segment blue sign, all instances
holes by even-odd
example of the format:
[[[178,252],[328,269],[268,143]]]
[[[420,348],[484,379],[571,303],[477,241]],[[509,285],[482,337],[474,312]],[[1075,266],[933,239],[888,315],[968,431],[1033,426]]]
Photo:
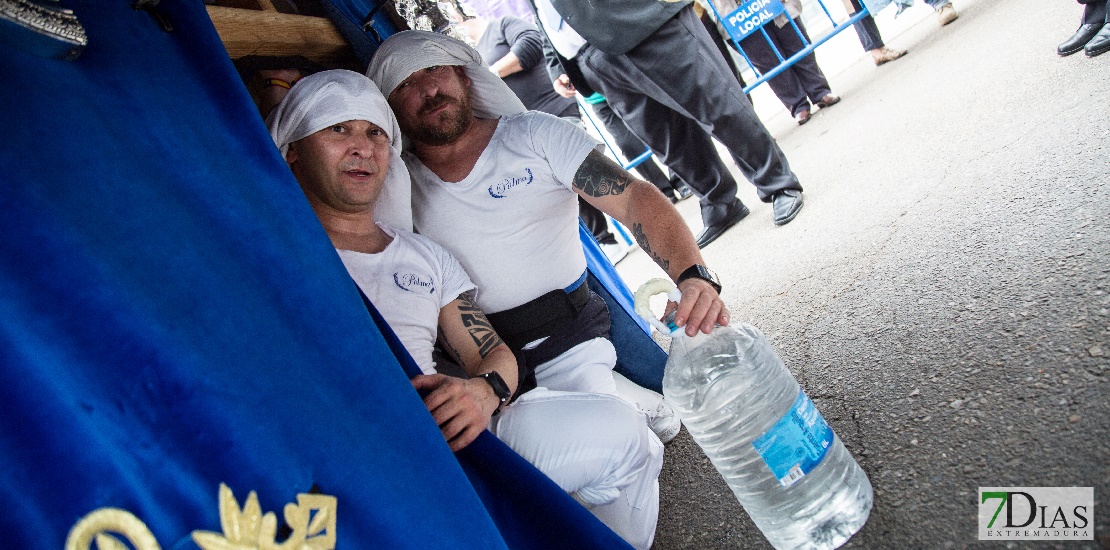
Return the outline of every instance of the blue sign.
[[[740,5],[737,9],[724,18],[725,25],[734,38],[738,40],[745,38],[779,15],[785,12],[785,8],[780,0],[748,0]]]

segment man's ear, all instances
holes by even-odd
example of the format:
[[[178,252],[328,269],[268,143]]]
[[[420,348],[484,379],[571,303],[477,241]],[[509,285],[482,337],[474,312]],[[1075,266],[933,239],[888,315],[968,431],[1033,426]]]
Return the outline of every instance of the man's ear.
[[[296,142],[294,142],[289,144],[287,151],[285,155],[285,159],[288,165],[292,166],[297,159],[298,155],[296,146]]]

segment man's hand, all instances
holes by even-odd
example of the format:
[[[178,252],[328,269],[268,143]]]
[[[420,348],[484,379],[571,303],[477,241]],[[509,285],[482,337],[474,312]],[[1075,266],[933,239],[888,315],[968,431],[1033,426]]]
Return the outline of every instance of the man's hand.
[[[439,374],[415,376],[411,381],[416,390],[429,390],[428,395],[423,400],[450,446],[451,450],[456,452],[467,446],[487,427],[499,401],[488,382],[480,378],[464,379]]]
[[[576,92],[574,85],[570,81],[569,77],[565,74],[561,74],[553,83],[553,87],[556,93],[565,98],[573,98]]]
[[[727,326],[730,320],[730,313],[712,285],[702,279],[690,278],[677,285],[682,295],[681,301],[678,305],[675,320],[676,326],[685,326],[687,336],[695,336],[699,330],[707,334],[711,332],[715,325]],[[668,304],[668,311],[674,306]]]

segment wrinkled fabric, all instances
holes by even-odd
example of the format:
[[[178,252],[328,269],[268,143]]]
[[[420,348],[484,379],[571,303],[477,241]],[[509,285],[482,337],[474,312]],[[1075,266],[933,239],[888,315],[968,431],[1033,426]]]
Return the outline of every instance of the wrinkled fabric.
[[[473,47],[447,36],[427,31],[404,31],[389,38],[378,49],[367,70],[367,76],[377,84],[385,96],[391,94],[400,83],[416,71],[435,66],[462,66],[471,82],[471,97],[474,107],[474,114],[480,118],[497,118],[526,111],[525,106],[500,77],[491,73],[479,54]]]
[[[391,146],[391,162],[382,191],[375,209],[375,220],[406,231],[412,231],[411,185],[408,170],[401,158],[401,135],[396,118],[384,97],[373,82],[363,75],[347,70],[330,70],[313,74],[300,80],[267,119],[270,135],[285,158],[289,144],[335,124],[353,120],[363,120],[373,123],[387,132]]]

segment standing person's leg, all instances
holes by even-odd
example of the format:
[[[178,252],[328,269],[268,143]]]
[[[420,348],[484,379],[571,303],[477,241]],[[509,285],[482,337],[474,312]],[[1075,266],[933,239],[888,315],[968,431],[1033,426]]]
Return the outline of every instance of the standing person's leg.
[[[774,23],[770,23],[763,28],[768,31],[767,35],[771,40],[770,44],[761,32],[755,32],[741,41],[740,46],[752,64],[763,75],[780,65],[779,54],[784,59],[789,58],[791,54],[778,37]],[[810,103],[793,67],[791,66],[766,82],[768,85],[798,123],[803,124],[809,120],[810,112]],[[779,55],[774,54],[777,48]]]
[[[1081,23],[1079,27],[1072,36],[1058,46],[1057,51],[1058,55],[1065,56],[1081,51],[1098,33],[1104,25],[1105,9],[1105,3],[1093,2],[1084,2],[1080,0],[1084,7]]]
[[[878,66],[897,59],[905,55],[908,51],[887,48],[882,38],[876,23],[872,15],[868,14],[854,23],[853,27],[864,50],[871,54],[874,63]],[[851,0],[852,5],[857,11],[863,8],[859,0]]]
[[[602,121],[607,131],[612,135],[617,147],[626,159],[631,160],[639,156],[648,150],[648,146],[628,128],[626,124],[611,108],[606,101],[592,105],[594,112]],[[669,180],[653,160],[650,159],[633,169],[639,173],[668,197],[673,197],[676,191],[672,186]]]
[[[797,61],[793,67],[793,73],[806,95],[813,104],[822,107],[827,107],[839,101],[838,97],[832,95],[831,88],[827,79],[818,65],[815,54],[811,54]],[[791,56],[805,48],[807,43],[812,43],[807,31],[800,18],[795,18],[794,23],[797,27],[797,32],[792,25],[788,24],[773,31],[776,39]]]
[[[936,9],[938,20],[941,26],[947,25],[958,18],[958,14],[950,0],[925,0],[925,3]]]
[[[885,45],[874,19],[870,13],[862,18],[853,23],[853,28],[864,50],[870,52],[883,48]],[[852,4],[859,9],[858,0],[852,0]]]
[[[1096,21],[1099,13],[1102,14],[1103,25],[1096,35],[1085,45],[1084,49],[1086,57],[1093,57],[1101,54],[1110,51],[1110,9],[1108,9],[1107,0],[1094,0],[1085,7],[1085,15]]]
[[[702,221],[707,228],[735,219],[744,208],[736,197],[737,183],[716,152],[715,145],[707,132],[698,122],[661,103],[642,91],[643,77],[625,72],[622,61],[625,56],[609,56],[589,46],[579,56],[579,66],[590,85],[605,96],[609,105],[624,121],[632,132],[645,141],[659,156],[662,163],[675,172],[700,195]]]
[[[700,20],[715,45],[720,52],[730,70],[736,77],[739,84],[743,89],[746,85],[735,62],[727,49],[726,41],[734,48],[736,47],[722,35],[714,21],[709,16],[707,11],[701,16]],[[752,102],[750,94],[745,94],[750,102]]]
[[[666,23],[646,40],[625,54],[617,56],[608,55],[593,48],[587,48],[580,65],[623,95],[647,96],[702,124],[729,149],[742,173],[755,185],[760,199],[768,203],[783,190],[792,190],[800,200],[801,187],[784,154],[770,135],[728,73],[728,69],[692,10],[688,7]],[[606,94],[615,110],[623,115],[610,94]],[[688,183],[695,183],[679,172]],[[799,205],[788,214],[795,214]]]

